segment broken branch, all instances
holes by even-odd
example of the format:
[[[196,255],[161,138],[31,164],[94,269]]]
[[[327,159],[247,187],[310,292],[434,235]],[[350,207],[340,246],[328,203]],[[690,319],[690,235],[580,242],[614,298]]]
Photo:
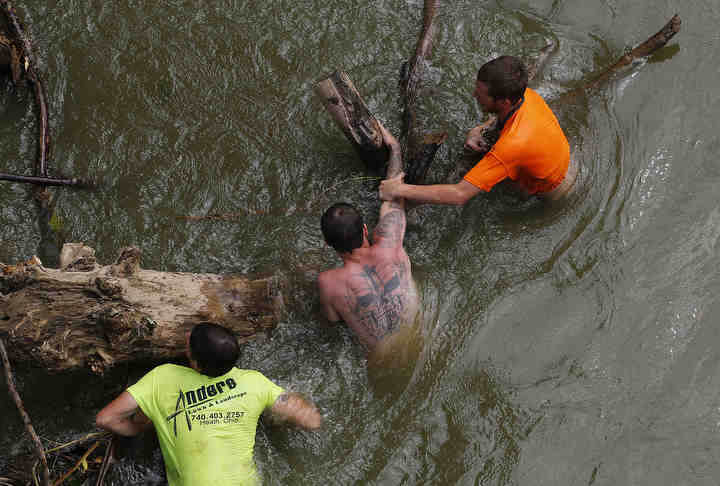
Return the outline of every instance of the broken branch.
[[[14,182],[27,183],[45,186],[83,186],[84,184],[82,180],[76,178],[66,179],[46,177],[16,175],[12,174],[0,173],[0,180]]]
[[[13,374],[3,338],[0,338],[0,353],[5,371],[6,380],[8,385],[9,392],[20,414],[26,429],[34,445],[36,454],[42,465],[43,483],[45,486],[49,486],[50,482],[50,478],[47,459],[45,453],[44,448],[38,436],[35,431],[28,414],[24,407],[22,400],[15,386]]]
[[[376,119],[370,112],[367,106],[347,74],[341,71],[335,71],[331,76],[315,84],[315,92],[320,98],[333,119],[346,136],[360,157],[371,170],[379,170],[384,167],[390,152],[385,145]]]
[[[24,69],[28,80],[32,83],[36,104],[39,111],[39,120],[40,124],[39,139],[38,157],[36,165],[36,174],[47,178],[47,162],[49,157],[50,145],[50,137],[48,127],[48,110],[47,108],[45,87],[39,74],[36,70],[36,64],[31,45],[25,33],[21,23],[12,5],[9,0],[0,0],[4,13],[9,21],[8,23],[13,35],[20,41],[20,45],[24,59]]]

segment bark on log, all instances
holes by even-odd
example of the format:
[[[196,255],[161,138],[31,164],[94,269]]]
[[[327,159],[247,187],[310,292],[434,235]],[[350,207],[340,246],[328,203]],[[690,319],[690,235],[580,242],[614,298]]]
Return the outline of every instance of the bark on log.
[[[412,57],[402,71],[400,80],[402,109],[402,127],[400,137],[400,142],[403,149],[405,164],[406,182],[412,184],[422,183],[438,149],[447,137],[447,133],[423,134],[421,129],[417,124],[417,101],[420,88],[425,69],[426,58],[430,55],[435,27],[435,16],[437,9],[437,0],[425,0],[423,11],[423,25]]]
[[[437,0],[425,0],[423,20],[423,26],[413,56],[406,65],[405,74],[401,76],[401,98],[403,106],[403,125],[399,139],[404,155],[406,178],[408,182],[418,182],[423,179],[437,150],[447,137],[445,133],[428,134],[423,136],[417,134],[415,107],[425,61],[431,50]],[[374,171],[383,171],[390,153],[383,143],[376,119],[370,112],[359,93],[346,73],[337,71],[329,77],[317,83],[314,89],[333,119],[343,132],[368,168]]]
[[[232,330],[241,341],[247,341],[273,328],[284,313],[283,291],[285,279],[278,276],[260,277],[164,272],[140,269],[140,250],[131,247],[124,250],[113,265],[97,266],[92,248],[63,248],[62,263],[71,262],[59,270],[43,268],[38,259],[12,266],[0,264],[0,335],[7,335],[10,343],[10,353],[14,361],[39,365],[52,372],[87,367],[99,373],[118,363],[142,360],[160,361],[182,357],[185,345],[184,332],[197,323],[208,322],[220,324]]]
[[[320,98],[333,119],[345,135],[368,168],[375,171],[381,170],[386,164],[389,154],[389,150],[384,144],[377,120],[370,112],[367,106],[347,74],[341,71],[335,71],[332,75],[316,84],[315,91]]]

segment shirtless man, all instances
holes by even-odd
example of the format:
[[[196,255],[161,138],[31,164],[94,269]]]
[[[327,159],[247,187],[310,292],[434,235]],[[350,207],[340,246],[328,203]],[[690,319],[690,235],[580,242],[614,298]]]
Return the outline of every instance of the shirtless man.
[[[417,310],[417,294],[411,275],[411,266],[409,258],[403,247],[406,219],[403,198],[399,198],[383,202],[380,209],[380,218],[372,237],[372,244],[368,238],[368,230],[362,219],[362,215],[351,205],[344,203],[335,204],[324,213],[321,220],[322,231],[326,242],[335,249],[343,262],[343,266],[321,273],[318,278],[320,299],[325,316],[332,322],[343,320],[355,333],[369,352],[375,350],[384,338],[395,332],[412,318]],[[392,177],[401,173],[401,153],[399,143],[385,128],[380,126],[385,144],[390,148],[387,175]]]
[[[380,183],[380,197],[384,200],[391,200],[400,197],[412,202],[458,205],[463,205],[482,191],[487,192],[498,183],[509,179],[514,187],[526,195],[535,194],[551,199],[557,199],[568,191],[576,176],[576,167],[570,163],[570,151],[568,142],[555,116],[538,93],[527,87],[528,74],[520,59],[510,56],[502,56],[483,65],[478,72],[473,96],[485,113],[496,116],[488,123],[479,125],[468,132],[465,147],[484,155],[474,167],[457,184],[415,185],[403,184],[401,173]],[[501,136],[491,148],[485,145],[483,133],[496,119]]]

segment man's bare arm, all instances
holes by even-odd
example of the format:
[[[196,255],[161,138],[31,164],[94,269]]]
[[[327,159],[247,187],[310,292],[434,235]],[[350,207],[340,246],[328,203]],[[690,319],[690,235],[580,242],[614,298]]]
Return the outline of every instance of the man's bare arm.
[[[397,140],[382,124],[378,122],[379,127],[385,143],[390,149],[390,154],[387,165],[386,178],[392,178],[402,173],[402,159],[401,148]]]
[[[380,187],[380,197],[384,200],[394,200],[399,197],[412,201],[421,203],[445,204],[450,205],[463,205],[479,193],[482,190],[464,180],[454,184],[418,185],[414,185],[404,184],[400,178],[382,180]]]
[[[97,414],[95,422],[97,427],[104,429],[123,436],[134,436],[139,434],[150,427],[152,423],[144,414],[133,397],[129,392],[125,391],[114,400],[106,406]]]
[[[405,203],[403,198],[396,198],[391,200],[382,202],[380,210],[380,219],[373,233],[373,243],[385,247],[393,247],[402,246],[406,226]],[[390,148],[390,155],[388,160],[387,175],[388,178],[398,177],[402,178],[402,158],[400,145],[393,135],[381,124],[378,124],[383,135],[384,142]]]
[[[290,423],[306,429],[314,430],[320,428],[323,421],[322,416],[314,404],[300,394],[295,392],[285,392],[277,398],[275,402],[269,410],[269,415],[272,422],[280,424],[285,423]]]

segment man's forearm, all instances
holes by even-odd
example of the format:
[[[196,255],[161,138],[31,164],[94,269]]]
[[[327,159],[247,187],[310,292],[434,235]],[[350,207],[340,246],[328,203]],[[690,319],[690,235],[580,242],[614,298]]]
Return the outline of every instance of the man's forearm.
[[[282,393],[270,410],[271,417],[273,421],[278,423],[289,422],[307,429],[318,429],[322,424],[322,417],[320,413],[313,403],[305,398],[301,394],[294,392]]]
[[[130,437],[138,435],[150,427],[151,422],[144,417],[138,414],[134,414],[128,417],[118,418],[117,417],[107,421],[97,420],[96,425],[101,428],[122,436]]]
[[[472,197],[458,188],[457,184],[416,185],[403,184],[399,192],[399,196],[413,202],[422,203],[456,205],[463,205]]]
[[[394,146],[390,146],[390,155],[388,160],[388,164],[386,174],[386,178],[391,178],[396,176],[402,172],[402,161],[401,150],[399,144]]]

